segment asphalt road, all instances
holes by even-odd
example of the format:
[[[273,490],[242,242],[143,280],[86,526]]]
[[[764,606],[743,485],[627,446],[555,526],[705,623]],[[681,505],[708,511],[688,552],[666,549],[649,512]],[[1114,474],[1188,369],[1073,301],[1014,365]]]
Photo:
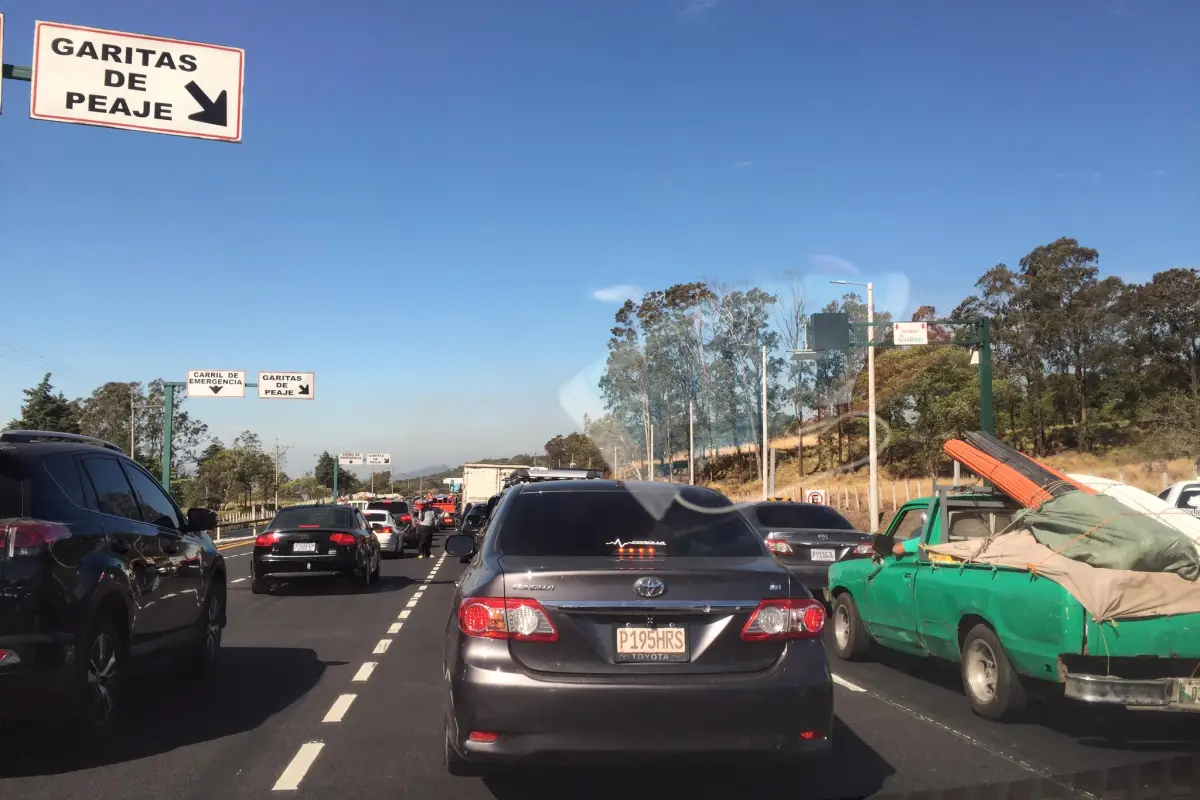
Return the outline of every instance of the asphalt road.
[[[79,797],[218,798],[225,800],[254,797],[483,799],[526,800],[631,796],[841,798],[960,788],[987,783],[1022,782],[1021,798],[1037,784],[1058,796],[1111,797],[1103,784],[1145,783],[1154,770],[1124,768],[1200,751],[1200,716],[1143,712],[1096,716],[1055,706],[1020,724],[991,724],[970,713],[952,672],[897,658],[858,664],[835,662],[837,719],[832,757],[800,769],[747,768],[548,771],[473,779],[449,777],[442,768],[442,715],[441,642],[453,585],[464,567],[435,549],[433,560],[384,561],[382,582],[366,593],[343,586],[299,586],[274,596],[252,596],[248,585],[248,545],[226,548],[231,580],[223,660],[213,677],[197,683],[166,662],[147,674],[129,694],[129,714],[124,731],[92,749],[72,748],[50,725],[0,731],[0,796],[26,799]],[[1090,793],[1073,796],[1067,786],[1084,786]]]

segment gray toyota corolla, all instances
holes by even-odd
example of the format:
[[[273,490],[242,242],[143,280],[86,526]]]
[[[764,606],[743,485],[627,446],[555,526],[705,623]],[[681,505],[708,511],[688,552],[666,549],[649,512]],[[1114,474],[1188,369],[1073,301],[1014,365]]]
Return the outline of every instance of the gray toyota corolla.
[[[451,774],[475,774],[489,763],[542,764],[563,760],[652,760],[675,755],[801,756],[828,750],[832,718],[832,682],[822,638],[825,610],[766,550],[763,542],[727,498],[707,488],[663,483],[630,483],[594,479],[522,484],[509,489],[497,507],[478,554],[473,536],[451,536],[444,543],[448,555],[474,556],[458,585],[446,630],[443,670],[448,683],[444,756]]]

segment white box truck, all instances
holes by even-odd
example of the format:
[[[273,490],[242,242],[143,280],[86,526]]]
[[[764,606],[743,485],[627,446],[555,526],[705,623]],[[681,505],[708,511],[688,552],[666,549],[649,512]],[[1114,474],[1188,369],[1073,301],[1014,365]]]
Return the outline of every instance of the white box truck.
[[[517,469],[528,469],[528,466],[515,464],[507,465],[485,464],[463,464],[461,503],[464,508],[469,504],[487,503],[488,499],[502,490],[505,479]]]

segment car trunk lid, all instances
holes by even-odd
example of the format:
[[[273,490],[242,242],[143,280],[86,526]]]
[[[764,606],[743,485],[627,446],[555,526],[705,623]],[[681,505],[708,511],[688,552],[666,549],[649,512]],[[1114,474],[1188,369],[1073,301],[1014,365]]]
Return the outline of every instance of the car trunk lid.
[[[859,545],[871,542],[871,536],[859,532],[837,529],[788,528],[773,528],[766,531],[767,546],[782,562],[800,564],[828,564],[839,560],[851,549]]]
[[[297,526],[292,528],[286,528],[267,531],[259,540],[264,541],[266,537],[270,537],[270,547],[255,547],[268,554],[284,556],[289,555],[314,556],[334,555],[342,549],[353,545],[341,545],[331,542],[330,537],[336,534],[349,534],[344,528]]]
[[[768,669],[782,656],[785,642],[746,642],[740,633],[762,599],[788,597],[789,579],[769,557],[705,558],[501,557],[505,598],[535,598],[558,632],[557,642],[508,642],[511,655],[521,666],[541,672],[584,675],[738,673]]]

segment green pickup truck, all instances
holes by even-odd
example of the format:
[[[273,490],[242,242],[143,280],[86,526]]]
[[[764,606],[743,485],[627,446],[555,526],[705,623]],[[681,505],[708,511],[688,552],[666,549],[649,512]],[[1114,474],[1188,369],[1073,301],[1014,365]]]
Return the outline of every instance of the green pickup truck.
[[[1024,569],[963,562],[925,551],[922,547],[991,536],[1008,528],[1019,506],[1000,494],[962,494],[940,488],[934,496],[906,502],[874,543],[875,555],[840,561],[830,568],[827,599],[832,606],[834,651],[841,660],[862,660],[874,644],[906,653],[960,663],[966,695],[977,713],[989,719],[1006,719],[1020,714],[1032,693],[1045,688],[1080,702],[1200,710],[1200,614],[1180,614],[1097,623],[1078,601],[1058,583]]]

